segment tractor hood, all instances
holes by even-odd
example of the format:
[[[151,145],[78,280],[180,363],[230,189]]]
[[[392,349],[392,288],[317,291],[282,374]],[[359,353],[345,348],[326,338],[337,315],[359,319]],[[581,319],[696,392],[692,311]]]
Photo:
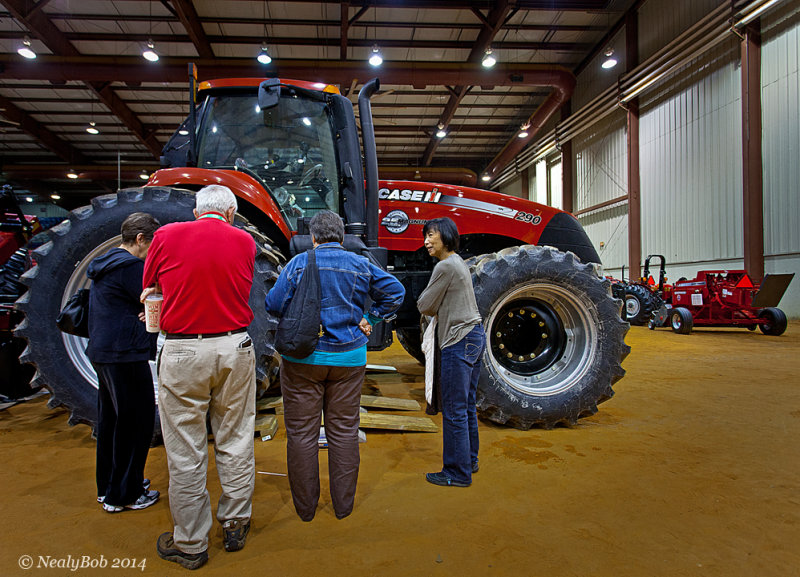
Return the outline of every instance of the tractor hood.
[[[577,219],[565,211],[512,196],[470,187],[402,180],[381,180],[379,184],[379,244],[391,250],[412,251],[423,248],[422,229],[426,221],[441,217],[450,217],[457,223],[461,238],[480,235],[493,238],[496,246],[508,246],[521,244],[550,245],[564,251],[574,252],[582,261],[600,263],[597,253]]]

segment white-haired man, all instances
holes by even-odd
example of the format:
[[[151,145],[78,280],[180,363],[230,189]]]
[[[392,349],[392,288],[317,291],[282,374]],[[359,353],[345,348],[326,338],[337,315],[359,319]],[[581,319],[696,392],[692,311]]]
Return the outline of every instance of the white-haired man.
[[[249,234],[231,225],[238,207],[235,195],[226,186],[209,185],[196,193],[195,221],[167,224],[156,232],[145,263],[142,299],[155,290],[162,291],[161,329],[167,334],[159,359],[159,409],[170,478],[168,495],[175,529],[158,537],[157,548],[160,557],[194,570],[207,562],[209,533],[213,523],[209,495],[206,484],[208,462],[206,418],[209,417],[214,436],[215,459],[222,490],[216,516],[223,526],[224,547],[228,552],[243,548],[250,527],[255,471],[253,440],[255,412],[255,352],[246,330],[254,315],[247,303],[253,279],[256,246]]]

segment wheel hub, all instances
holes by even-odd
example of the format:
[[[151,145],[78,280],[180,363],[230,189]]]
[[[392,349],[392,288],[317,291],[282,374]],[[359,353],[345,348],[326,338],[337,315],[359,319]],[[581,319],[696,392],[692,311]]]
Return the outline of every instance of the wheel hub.
[[[497,314],[491,327],[490,340],[493,355],[500,365],[520,375],[533,375],[545,370],[551,366],[563,355],[566,344],[566,337],[564,329],[559,319],[552,311],[550,307],[539,301],[532,299],[525,299],[506,304]]]

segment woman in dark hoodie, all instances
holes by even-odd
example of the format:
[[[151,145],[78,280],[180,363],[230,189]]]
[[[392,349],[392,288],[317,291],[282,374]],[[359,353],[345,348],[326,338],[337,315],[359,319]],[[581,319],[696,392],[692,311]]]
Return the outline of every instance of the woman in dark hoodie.
[[[155,357],[157,334],[146,332],[142,305],[139,300],[142,288],[144,261],[154,234],[160,224],[152,215],[140,212],[129,215],[121,225],[122,244],[90,262],[87,275],[92,281],[89,305],[89,344],[86,352],[98,376],[98,408],[96,470],[98,499],[106,512],[115,513],[127,509],[144,509],[158,501],[159,492],[149,490],[149,480],[144,479],[144,469],[154,428],[155,406],[153,383],[149,361]]]

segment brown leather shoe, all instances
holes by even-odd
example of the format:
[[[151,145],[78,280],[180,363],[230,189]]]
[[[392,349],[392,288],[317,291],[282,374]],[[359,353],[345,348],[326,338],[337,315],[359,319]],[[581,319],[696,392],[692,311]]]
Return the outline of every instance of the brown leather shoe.
[[[208,555],[207,551],[192,554],[183,552],[175,546],[172,532],[165,532],[158,537],[157,544],[157,551],[159,556],[165,560],[175,562],[187,569],[194,570],[199,568],[205,564],[208,560]]]

